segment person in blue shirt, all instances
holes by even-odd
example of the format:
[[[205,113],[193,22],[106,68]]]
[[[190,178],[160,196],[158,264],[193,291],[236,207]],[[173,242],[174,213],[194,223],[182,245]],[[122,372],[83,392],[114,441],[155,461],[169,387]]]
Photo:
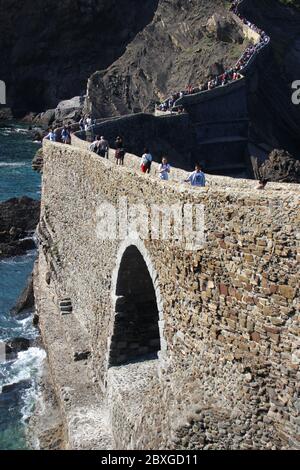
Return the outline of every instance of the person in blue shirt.
[[[61,139],[64,144],[70,144],[71,142],[71,137],[69,128],[66,126],[64,126],[62,131],[61,134]]]
[[[51,129],[48,134],[49,135],[45,136],[45,139],[49,140],[53,142],[57,141],[56,140],[56,134],[54,130],[52,129]]]
[[[194,187],[205,187],[206,185],[206,179],[205,175],[202,170],[201,166],[198,164],[195,165],[195,171],[184,181],[189,183]]]

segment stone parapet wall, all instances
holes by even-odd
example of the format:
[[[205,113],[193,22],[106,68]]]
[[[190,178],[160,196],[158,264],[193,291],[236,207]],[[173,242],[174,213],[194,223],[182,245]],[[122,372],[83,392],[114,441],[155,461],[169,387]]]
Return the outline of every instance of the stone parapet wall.
[[[89,339],[94,371],[104,391],[109,386],[112,430],[117,448],[236,448],[299,448],[299,399],[297,389],[299,382],[299,222],[299,186],[270,184],[265,191],[257,191],[255,182],[208,175],[208,188],[191,188],[182,182],[187,173],[181,170],[173,169],[171,182],[160,182],[154,163],[152,176],[141,175],[139,168],[140,160],[133,155],[127,155],[125,168],[114,166],[112,151],[109,162],[86,150],[87,143],[73,136],[73,147],[45,142],[42,207],[42,219],[46,219],[53,238],[52,247],[44,247],[51,260],[51,250],[58,264],[51,282],[58,298],[68,297],[72,300],[74,320],[78,321]],[[155,371],[141,389],[136,376],[132,391],[116,397],[109,375],[118,381],[113,368],[108,370],[109,348],[114,328],[114,277],[126,245],[135,244],[145,260],[154,285],[160,317],[161,350]],[[206,242],[201,250],[188,251],[184,243],[155,240],[120,241],[113,239],[102,240],[96,237],[99,226],[99,205],[106,203],[116,205],[120,197],[128,197],[128,204],[165,205],[193,203],[204,205]],[[135,407],[138,402],[138,417]]]
[[[124,144],[127,152],[142,156],[144,152],[145,147],[148,147],[156,161],[159,161],[163,155],[167,155],[174,163],[178,167],[186,169],[190,169],[192,164],[191,157],[192,150],[194,146],[194,138],[192,129],[189,122],[189,117],[187,114],[179,115],[172,115],[157,117],[151,114],[139,113],[106,120],[95,125],[86,133],[85,131],[77,133],[79,137],[87,137],[91,139],[97,135],[104,136],[113,147],[116,137],[120,135],[124,140]]]

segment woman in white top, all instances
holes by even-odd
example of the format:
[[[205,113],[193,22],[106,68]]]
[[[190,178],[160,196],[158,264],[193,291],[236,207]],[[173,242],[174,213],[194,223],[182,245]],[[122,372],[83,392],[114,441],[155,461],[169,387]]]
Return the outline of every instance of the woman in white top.
[[[167,181],[169,179],[169,175],[171,170],[170,164],[169,166],[167,158],[163,157],[162,162],[159,167],[159,176],[161,180],[163,180]]]
[[[144,152],[144,153],[141,160],[141,169],[143,173],[147,173],[150,174],[151,170],[152,163],[153,159],[152,155],[149,153],[149,149],[145,147]]]

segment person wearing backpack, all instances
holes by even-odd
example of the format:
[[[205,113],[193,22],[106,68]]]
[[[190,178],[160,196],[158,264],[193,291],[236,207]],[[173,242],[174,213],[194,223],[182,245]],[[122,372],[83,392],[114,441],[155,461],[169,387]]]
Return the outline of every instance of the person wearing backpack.
[[[149,153],[149,149],[147,148],[144,149],[144,153],[142,156],[141,168],[142,172],[146,174],[150,174],[151,170],[152,163],[153,159],[152,155]]]
[[[97,136],[95,141],[90,145],[90,151],[94,152],[95,153],[99,154],[99,150],[100,136]]]

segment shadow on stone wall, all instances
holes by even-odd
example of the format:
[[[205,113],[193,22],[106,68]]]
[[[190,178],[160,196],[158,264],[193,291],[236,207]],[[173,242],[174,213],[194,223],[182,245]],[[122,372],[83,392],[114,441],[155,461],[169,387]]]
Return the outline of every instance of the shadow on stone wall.
[[[144,152],[144,148],[148,147],[156,162],[160,161],[162,156],[166,155],[173,166],[188,170],[192,168],[192,150],[195,146],[195,139],[188,115],[169,115],[161,117],[156,117],[150,114],[145,114],[138,114],[107,120],[95,126],[93,132],[79,132],[77,136],[91,141],[98,134],[105,137],[109,141],[110,146],[114,148],[115,139],[118,135],[123,136],[126,152],[141,156]]]

